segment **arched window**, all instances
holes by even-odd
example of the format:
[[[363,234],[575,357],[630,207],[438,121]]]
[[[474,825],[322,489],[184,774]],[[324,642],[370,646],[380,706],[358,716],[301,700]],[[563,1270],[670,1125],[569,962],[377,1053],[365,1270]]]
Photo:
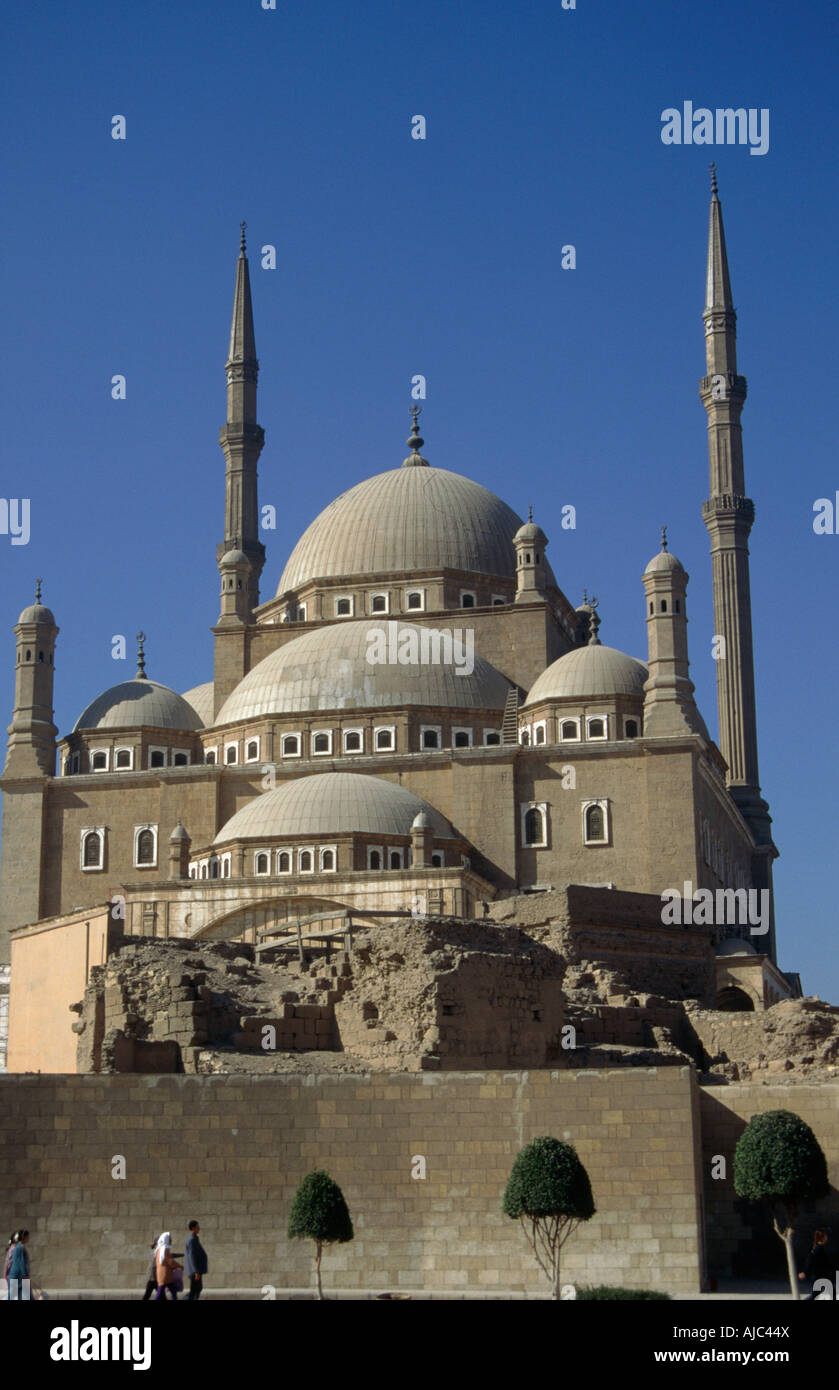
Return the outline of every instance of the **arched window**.
[[[524,820],[524,841],[526,845],[540,845],[544,843],[544,819],[542,811],[537,808],[531,808],[526,812]]]
[[[362,738],[360,732],[354,731],[350,731],[345,734],[344,739],[344,747],[346,752],[361,751],[362,745]]]
[[[580,730],[578,721],[573,718],[568,720],[563,720],[560,727],[560,736],[562,741],[578,741],[580,737]]]
[[[182,752],[175,752],[173,759],[173,765],[178,766],[183,766],[188,765],[189,761],[188,755]]]
[[[299,855],[299,861],[298,865],[300,873],[312,872],[313,866],[312,853],[308,850],[302,850]]]
[[[496,746],[501,744],[501,737],[499,733],[495,732],[490,732],[485,735],[485,746]]]
[[[269,854],[261,852],[255,856],[255,871],[257,875],[267,874],[269,871]]]
[[[407,593],[407,609],[421,610],[423,606],[423,596],[421,592],[415,591]]]
[[[587,806],[585,813],[585,837],[587,842],[605,841],[605,819],[603,807],[597,804]]]
[[[142,829],[137,837],[136,861],[138,865],[153,865],[155,861],[155,835],[150,829]]]
[[[205,764],[212,765],[216,763],[216,752],[213,750],[207,750],[205,754]]]
[[[376,746],[377,750],[389,750],[393,748],[393,731],[389,728],[385,729],[378,729],[376,732]]]
[[[336,601],[336,616],[350,616],[352,611],[351,600],[348,598],[341,598]]]
[[[667,600],[663,598],[660,602],[660,612],[665,613],[667,612]]]
[[[651,615],[654,613],[654,605],[653,601],[650,601],[649,607],[649,611]]]
[[[208,867],[206,863],[201,863],[200,874],[201,879],[206,879],[208,876]]]
[[[88,868],[102,868],[102,838],[99,832],[91,831],[85,835],[83,843],[83,867]]]
[[[389,868],[392,870],[397,870],[402,868],[402,854],[401,850],[391,850],[389,856]]]
[[[38,658],[39,663],[44,663],[44,653],[43,651],[39,651]]]
[[[431,858],[432,867],[443,867],[443,854],[439,852],[433,852]]]
[[[458,730],[454,732],[453,746],[458,748],[471,746],[471,735],[469,731],[465,730]]]
[[[313,749],[314,753],[329,753],[331,750],[331,736],[326,733],[319,733],[314,735],[313,744]]]
[[[468,592],[463,592],[461,595],[461,608],[471,608],[475,606],[475,597],[474,593]]]
[[[322,871],[333,871],[335,868],[335,858],[334,851],[328,849],[321,852],[321,862],[320,866]]]
[[[374,870],[381,870],[381,853],[375,849],[369,851],[369,869]]]
[[[530,733],[528,729],[524,729],[520,731],[520,742],[522,746],[530,746]]]
[[[115,760],[115,765],[117,769],[130,769],[132,764],[132,759],[131,750],[127,749],[120,749],[116,751]]]
[[[217,858],[212,858],[210,861],[210,879],[216,879],[219,877],[219,862]]]
[[[440,735],[438,729],[424,729],[422,735],[422,744],[423,748],[436,749],[440,748]]]
[[[166,761],[166,755],[164,751],[157,749],[151,751],[150,755],[149,764],[151,768],[165,767]]]
[[[537,744],[545,744],[545,726],[540,724],[536,726],[534,733],[534,742]]]
[[[371,611],[374,613],[382,613],[387,611],[387,596],[382,594],[372,596]]]
[[[587,722],[587,737],[590,739],[606,739],[606,723],[605,719],[599,718],[590,718]]]
[[[250,740],[246,746],[246,759],[249,761],[257,760],[259,755],[259,745],[258,740]]]
[[[91,761],[91,771],[107,770],[107,754],[102,751],[97,751],[92,754]]]
[[[289,851],[279,851],[277,858],[277,873],[291,873],[291,855]]]
[[[638,737],[639,730],[638,721],[633,719],[627,719],[625,725],[625,734],[628,739],[634,739]]]
[[[295,735],[285,735],[282,740],[282,752],[283,756],[299,756],[300,748],[299,736]]]
[[[31,660],[31,650],[27,649],[26,652],[26,660],[27,662]]]
[[[237,763],[238,751],[237,745],[234,744],[229,746],[225,750],[225,763],[229,765]]]
[[[231,876],[231,861],[230,856],[224,856],[221,862],[221,877],[226,878]]]

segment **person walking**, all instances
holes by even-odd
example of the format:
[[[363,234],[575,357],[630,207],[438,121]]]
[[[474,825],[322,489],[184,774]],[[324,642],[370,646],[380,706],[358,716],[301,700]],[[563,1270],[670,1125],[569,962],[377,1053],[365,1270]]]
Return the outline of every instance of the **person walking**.
[[[10,1234],[9,1241],[4,1254],[3,1272],[2,1276],[4,1281],[8,1282],[10,1264],[15,1243],[16,1244],[19,1233],[16,1231]]]
[[[186,1241],[184,1256],[184,1273],[190,1277],[190,1288],[187,1301],[196,1301],[200,1296],[203,1285],[203,1277],[208,1271],[208,1261],[206,1253],[199,1238],[200,1226],[197,1220],[189,1221],[189,1235]]]
[[[153,1241],[150,1246],[150,1258],[147,1269],[145,1291],[141,1301],[146,1301],[150,1299],[157,1286],[156,1269],[156,1257],[157,1241]]]
[[[23,1229],[16,1233],[16,1239],[11,1251],[8,1269],[8,1291],[7,1296],[10,1301],[14,1298],[21,1299],[25,1297],[22,1281],[29,1280],[30,1272],[29,1254],[26,1248],[30,1231]],[[17,1285],[13,1295],[13,1286]]]
[[[173,1301],[177,1301],[177,1292],[174,1282],[174,1273],[183,1268],[175,1262],[171,1249],[171,1235],[168,1231],[161,1234],[157,1242],[155,1252],[155,1263],[157,1290],[155,1296],[155,1301],[166,1298],[167,1291]]]
[[[799,1273],[799,1279],[809,1281],[812,1289],[804,1301],[813,1301],[815,1297],[814,1283],[818,1280],[827,1280],[831,1286],[829,1292],[819,1294],[820,1299],[834,1299],[837,1293],[834,1287],[835,1273],[834,1262],[830,1257],[827,1250],[828,1234],[824,1229],[817,1229],[813,1235],[813,1243],[805,1264],[804,1271]]]

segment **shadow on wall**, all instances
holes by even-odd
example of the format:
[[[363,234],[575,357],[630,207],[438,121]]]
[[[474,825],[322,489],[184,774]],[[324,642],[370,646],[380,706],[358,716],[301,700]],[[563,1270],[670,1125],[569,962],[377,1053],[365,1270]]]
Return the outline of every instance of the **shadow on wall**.
[[[768,1204],[751,1202],[737,1197],[734,1189],[733,1166],[736,1145],[752,1115],[765,1109],[787,1109],[801,1114],[794,1087],[776,1104],[759,1107],[753,1100],[745,1120],[725,1103],[725,1087],[720,1087],[719,1097],[707,1088],[701,1090],[703,1153],[703,1175],[708,1271],[710,1275],[768,1279],[776,1278],[786,1285],[788,1280],[784,1244],[774,1231],[771,1210]],[[829,1255],[839,1260],[839,1190],[832,1186],[828,1196],[818,1201],[802,1204],[795,1225],[795,1251],[798,1268],[802,1269],[811,1246],[813,1231],[821,1226],[829,1232]],[[805,1113],[801,1115],[811,1126],[831,1163],[831,1147],[817,1119]],[[719,1158],[725,1158],[725,1175],[714,1178],[712,1172],[720,1169]]]

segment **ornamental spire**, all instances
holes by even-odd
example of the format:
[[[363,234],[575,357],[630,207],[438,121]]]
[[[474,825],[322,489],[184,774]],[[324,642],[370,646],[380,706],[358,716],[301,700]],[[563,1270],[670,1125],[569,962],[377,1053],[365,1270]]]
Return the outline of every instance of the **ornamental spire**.
[[[410,407],[410,413],[412,417],[412,431],[406,441],[413,452],[403,460],[402,467],[425,466],[430,466],[428,462],[419,452],[425,441],[419,434],[418,417],[421,412],[421,407],[415,404]]]
[[[146,633],[139,631],[136,639],[138,643],[137,668],[135,679],[147,680],[145,665],[144,646],[144,642],[146,638]]]

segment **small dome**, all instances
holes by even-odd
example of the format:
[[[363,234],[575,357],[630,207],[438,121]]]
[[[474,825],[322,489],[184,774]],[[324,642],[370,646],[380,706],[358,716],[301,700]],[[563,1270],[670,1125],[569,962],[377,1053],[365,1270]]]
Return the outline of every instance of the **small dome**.
[[[331,503],[309,526],[294,548],[276,589],[278,597],[312,580],[333,577],[398,574],[447,569],[511,578],[516,577],[513,538],[523,521],[496,495],[465,476],[436,467],[410,466],[383,472],[358,483]],[[548,581],[555,582],[547,565]]]
[[[216,835],[214,845],[223,844],[235,839],[260,839],[354,832],[388,835],[408,835],[418,814],[424,812],[438,837],[453,838],[454,832],[445,817],[421,798],[402,786],[374,776],[347,773],[329,772],[292,780],[256,797],[237,812]]]
[[[618,650],[600,644],[589,645],[570,652],[559,658],[540,675],[529,692],[523,709],[548,699],[602,697],[618,695],[628,695],[644,700],[644,684],[648,677],[648,670],[640,661]]]
[[[74,731],[87,729],[149,726],[184,731],[197,730],[203,725],[197,712],[183,697],[164,685],[145,679],[134,679],[115,686],[101,694],[82,712],[74,727]]]
[[[432,828],[432,823],[428,815],[425,811],[420,811],[415,817],[411,826],[411,830],[420,829],[427,829]]]
[[[672,553],[663,550],[656,554],[646,567],[644,575],[662,572],[678,572],[684,574],[684,568],[679,560]]]
[[[214,704],[214,682],[210,681],[192,688],[183,694],[181,698],[185,700],[197,713],[204,727],[209,727],[213,724]]]
[[[179,822],[170,836],[170,843],[174,841],[175,842],[189,840],[190,838],[184,826]]]
[[[544,533],[538,525],[532,521],[528,521],[521,526],[515,534],[514,538],[514,542],[528,542],[532,544],[538,543],[544,546],[548,544],[547,538]]]
[[[25,608],[21,613],[18,619],[18,623],[36,623],[56,625],[55,619],[51,610],[40,603],[36,603]]]
[[[239,683],[216,715],[216,726],[262,716],[325,710],[421,705],[439,708],[482,708],[503,711],[511,683],[489,663],[475,654],[472,673],[457,674],[458,663],[433,662],[435,648],[427,637],[429,661],[405,664],[394,662],[370,663],[372,632],[382,631],[389,645],[392,638],[397,657],[406,632],[413,632],[421,659],[423,635],[430,629],[378,615],[364,620],[327,625],[293,639],[265,657]]]
[[[744,938],[734,937],[727,937],[718,944],[716,951],[716,956],[759,955],[753,944]]]
[[[239,549],[231,549],[223,555],[219,562],[219,566],[237,566],[250,563],[245,553]]]

